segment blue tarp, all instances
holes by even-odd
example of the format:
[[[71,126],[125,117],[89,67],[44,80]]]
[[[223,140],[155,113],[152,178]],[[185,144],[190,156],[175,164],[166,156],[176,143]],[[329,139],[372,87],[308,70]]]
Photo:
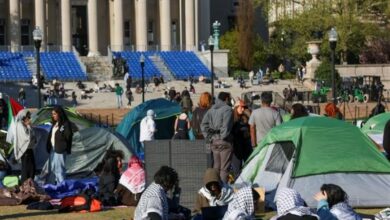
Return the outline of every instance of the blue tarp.
[[[139,105],[129,112],[122,120],[118,126],[116,130],[119,133],[128,140],[134,151],[139,155],[143,155],[143,150],[139,141],[140,129],[140,122],[146,115],[147,110],[151,109],[155,112],[156,116],[156,123],[157,131],[155,135],[155,139],[171,139],[174,133],[174,123],[176,116],[181,113],[181,109],[178,103],[172,102],[162,98],[150,100]]]
[[[61,184],[57,185],[49,184],[44,185],[43,187],[46,193],[53,199],[61,199],[65,197],[77,195],[86,191],[87,190],[93,190],[94,192],[98,192],[98,181],[99,179],[96,175],[96,177],[81,179],[76,180],[74,179],[70,179],[64,180]]]

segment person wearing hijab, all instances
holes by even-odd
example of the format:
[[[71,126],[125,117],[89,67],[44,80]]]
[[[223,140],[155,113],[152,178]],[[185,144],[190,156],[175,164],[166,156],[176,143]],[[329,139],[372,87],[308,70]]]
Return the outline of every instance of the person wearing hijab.
[[[66,170],[65,165],[66,155],[71,153],[72,140],[73,136],[72,128],[71,123],[66,116],[65,112],[61,106],[54,106],[52,113],[52,127],[49,133],[48,137],[47,146],[47,150],[50,155],[49,160],[49,172],[55,175],[55,180],[58,185],[63,182],[66,176]]]
[[[278,192],[276,196],[277,215],[270,219],[272,220],[317,220],[320,218],[309,210],[311,209],[305,206],[305,203],[300,194],[296,190],[288,188],[283,188]]]
[[[154,134],[157,130],[156,129],[156,125],[154,120],[155,116],[155,114],[153,110],[149,109],[147,112],[147,115],[141,120],[140,127],[140,142],[142,146],[143,149],[144,147],[144,142],[146,141],[150,141],[154,140]]]
[[[129,206],[136,206],[142,193],[145,189],[145,172],[143,168],[141,160],[135,156],[132,156],[129,161],[128,167],[124,173],[120,177],[118,186],[116,192],[118,196],[118,200],[120,200],[122,204]]]
[[[362,220],[362,217],[358,215],[348,203],[348,196],[344,190],[340,186],[332,184],[323,184],[321,187],[320,192],[317,193],[314,198],[318,201],[317,209],[317,213],[321,220]]]
[[[233,200],[229,203],[228,208],[223,218],[223,220],[246,220],[253,219],[256,203],[258,200],[260,196],[259,195],[253,188],[249,187],[244,187],[240,189],[233,195]]]
[[[22,183],[29,178],[34,179],[35,173],[35,161],[33,149],[35,148],[37,142],[36,137],[33,130],[31,126],[31,113],[27,110],[24,109],[19,112],[16,117],[14,129],[14,134],[12,139],[12,143],[14,147],[14,156],[17,161],[21,160],[21,181]]]

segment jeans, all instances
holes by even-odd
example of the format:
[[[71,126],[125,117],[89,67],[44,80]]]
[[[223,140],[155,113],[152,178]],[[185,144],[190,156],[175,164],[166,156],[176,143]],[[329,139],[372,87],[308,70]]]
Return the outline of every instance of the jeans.
[[[55,180],[57,185],[64,181],[66,176],[66,168],[65,166],[66,154],[59,154],[54,151],[54,149],[53,148],[50,154],[50,173],[54,174],[55,176]]]
[[[122,96],[120,95],[116,95],[117,99],[117,104],[118,108],[121,108],[123,104],[122,103]]]

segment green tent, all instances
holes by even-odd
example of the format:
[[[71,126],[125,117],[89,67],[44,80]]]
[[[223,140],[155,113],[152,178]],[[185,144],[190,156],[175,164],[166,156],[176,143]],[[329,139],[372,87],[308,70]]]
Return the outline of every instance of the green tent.
[[[93,123],[88,120],[84,118],[76,112],[74,108],[64,107],[65,112],[71,122],[77,126],[78,130],[80,130],[94,126],[94,123]],[[40,109],[32,115],[32,124],[35,125],[39,125],[51,122],[51,113],[53,108],[52,106],[48,106]]]
[[[295,188],[307,201],[313,207],[316,203],[312,197],[324,182],[337,184],[344,188],[349,195],[352,204],[356,206],[379,207],[390,205],[390,198],[386,195],[390,195],[390,163],[377,149],[371,140],[356,127],[346,122],[325,117],[305,117],[289,121],[272,129],[254,151],[247,161],[236,183],[248,182],[265,187],[267,192],[271,193],[271,200],[280,187],[286,187]]]
[[[383,134],[386,123],[390,120],[390,114],[389,112],[385,112],[377,115],[371,118],[363,125],[362,130],[364,133],[369,134]]]

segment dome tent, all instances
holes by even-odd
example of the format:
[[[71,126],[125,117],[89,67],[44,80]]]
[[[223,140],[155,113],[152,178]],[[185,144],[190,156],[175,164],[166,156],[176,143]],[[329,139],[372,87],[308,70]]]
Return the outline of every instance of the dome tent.
[[[152,109],[155,113],[156,116],[155,119],[157,131],[155,134],[155,139],[171,139],[174,133],[174,122],[176,117],[181,111],[179,104],[172,102],[162,98],[147,101],[144,103],[139,105],[132,110],[125,116],[117,127],[116,131],[128,140],[136,153],[138,154],[143,154],[143,150],[139,141],[140,131],[140,122],[146,115],[147,110]]]
[[[240,184],[248,182],[266,188],[266,201],[271,205],[279,188],[288,187],[297,190],[311,207],[316,207],[316,202],[313,197],[323,183],[332,183],[340,186],[348,193],[351,206],[366,207],[384,207],[390,205],[390,168],[390,162],[378,151],[373,142],[356,127],[343,121],[324,117],[305,117],[290,121],[272,129],[250,156],[236,182]]]

